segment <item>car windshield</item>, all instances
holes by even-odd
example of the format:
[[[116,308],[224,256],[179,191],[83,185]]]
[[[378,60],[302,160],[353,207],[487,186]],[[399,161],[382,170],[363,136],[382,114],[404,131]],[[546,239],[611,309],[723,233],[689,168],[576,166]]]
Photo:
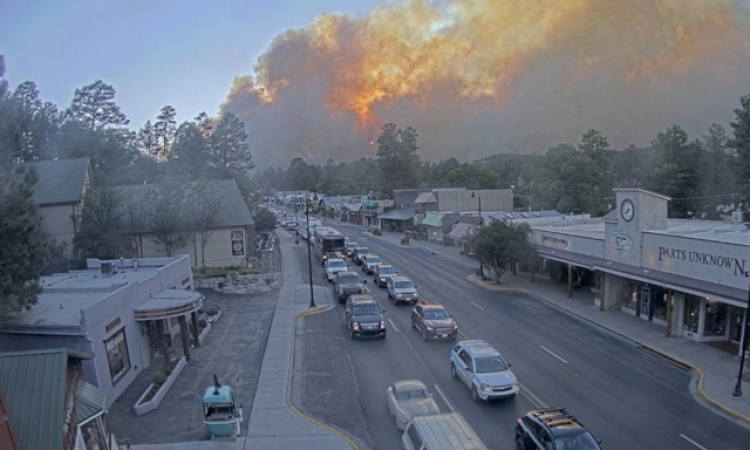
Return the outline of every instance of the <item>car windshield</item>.
[[[359,255],[363,255],[369,253],[369,249],[362,247],[358,248],[357,247],[356,251]]]
[[[413,285],[411,281],[397,281],[395,284],[395,288],[402,288],[404,289],[409,288],[413,288]]]
[[[363,305],[359,306],[354,306],[352,314],[355,315],[376,315],[380,313],[379,307],[376,305]]]
[[[583,431],[576,435],[567,435],[558,437],[554,439],[555,446],[555,450],[597,450],[601,449],[589,432]]]
[[[328,262],[328,267],[334,268],[341,267],[346,267],[346,263],[343,261],[339,260],[337,261],[333,260]]]
[[[379,269],[378,273],[381,275],[386,275],[395,274],[395,270],[391,267],[385,267],[381,266]]]
[[[398,391],[395,395],[397,400],[401,400],[418,399],[427,398],[429,395],[425,389],[413,389],[415,390],[402,391]]]
[[[346,243],[347,248],[352,249],[354,249],[358,247],[358,244],[355,242],[351,242],[347,244]]]
[[[480,374],[485,373],[490,373],[503,371],[508,369],[507,365],[501,357],[497,356],[490,357],[482,357],[476,359],[476,373]]]
[[[433,309],[435,310],[426,310],[424,313],[424,320],[446,320],[450,318],[449,313],[445,310]]]
[[[372,258],[368,258],[367,261],[368,264],[377,264],[383,261],[379,258],[375,258],[371,257]]]
[[[351,275],[353,276],[348,276],[340,277],[338,281],[341,284],[356,284],[361,282],[360,278],[357,276]]]

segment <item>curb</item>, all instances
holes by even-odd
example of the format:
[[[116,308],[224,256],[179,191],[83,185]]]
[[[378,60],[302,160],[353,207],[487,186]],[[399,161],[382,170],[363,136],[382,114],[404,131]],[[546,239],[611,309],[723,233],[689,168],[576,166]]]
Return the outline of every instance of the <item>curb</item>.
[[[466,279],[478,286],[485,289],[496,292],[510,292],[515,293],[530,294],[526,289],[521,288],[507,287],[491,285],[490,284],[476,278],[473,274],[466,277]]]
[[[692,371],[698,376],[697,391],[702,399],[714,407],[726,414],[736,419],[744,422],[750,425],[750,417],[741,414],[721,404],[707,395],[703,387],[705,375],[702,369],[671,355],[656,348],[648,344],[643,343],[639,343],[640,347],[658,356],[668,360],[684,368]]]
[[[290,402],[288,391],[287,400],[287,405],[296,415],[305,420],[336,435],[350,445],[353,450],[361,450],[361,448],[348,436],[334,428],[320,421],[309,416],[301,411]],[[294,315],[295,320],[309,315],[321,313],[335,308],[335,305],[327,305],[308,309],[304,311],[299,312]]]

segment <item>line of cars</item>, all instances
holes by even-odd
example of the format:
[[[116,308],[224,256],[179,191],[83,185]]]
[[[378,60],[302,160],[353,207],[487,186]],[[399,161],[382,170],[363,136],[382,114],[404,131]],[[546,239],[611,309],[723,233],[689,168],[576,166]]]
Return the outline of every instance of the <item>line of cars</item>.
[[[374,284],[388,289],[388,296],[395,304],[408,303],[412,305],[410,325],[421,333],[423,340],[458,339],[458,326],[453,317],[441,304],[420,299],[416,286],[406,277],[400,276],[396,270],[367,248],[349,240],[340,259],[329,259],[328,264],[332,263],[340,269],[328,278],[334,283],[334,293],[340,302],[346,301],[346,322],[351,338],[364,337],[385,337],[387,333],[384,312],[366,289],[367,282],[344,262],[347,255],[367,275],[372,275]],[[400,380],[388,387],[385,401],[398,429],[403,430],[402,447],[407,450],[454,448],[458,441],[466,449],[483,449],[487,448],[459,413],[442,413],[424,383],[418,380]],[[452,378],[462,381],[467,387],[473,401],[491,401],[516,397],[520,392],[520,386],[508,363],[492,345],[483,340],[464,340],[456,343],[451,351],[450,370]],[[600,441],[593,438],[583,425],[563,408],[530,411],[516,423],[516,450],[598,450]]]

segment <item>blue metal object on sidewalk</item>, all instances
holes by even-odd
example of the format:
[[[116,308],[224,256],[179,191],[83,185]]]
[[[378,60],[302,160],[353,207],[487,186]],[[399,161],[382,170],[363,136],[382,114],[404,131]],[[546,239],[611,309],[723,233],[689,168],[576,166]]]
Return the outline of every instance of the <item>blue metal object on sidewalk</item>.
[[[203,397],[204,423],[212,437],[237,437],[240,433],[240,424],[243,418],[242,413],[242,406],[239,402],[239,387],[236,398],[233,389],[229,386],[220,384],[216,374],[214,374],[214,385],[206,388],[205,393]]]

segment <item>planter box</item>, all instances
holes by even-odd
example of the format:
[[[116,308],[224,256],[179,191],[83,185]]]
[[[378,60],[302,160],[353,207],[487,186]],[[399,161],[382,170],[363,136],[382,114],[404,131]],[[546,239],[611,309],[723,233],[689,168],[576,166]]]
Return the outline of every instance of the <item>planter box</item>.
[[[164,383],[160,387],[157,392],[151,400],[143,402],[142,401],[146,395],[150,392],[154,385],[152,382],[133,407],[136,416],[141,416],[156,409],[179,375],[185,366],[187,362],[184,356],[182,356],[177,363],[174,369]]]
[[[204,339],[207,335],[209,331],[210,331],[212,327],[212,323],[211,322],[207,322],[206,326],[203,330],[199,335],[199,341],[202,345]]]

